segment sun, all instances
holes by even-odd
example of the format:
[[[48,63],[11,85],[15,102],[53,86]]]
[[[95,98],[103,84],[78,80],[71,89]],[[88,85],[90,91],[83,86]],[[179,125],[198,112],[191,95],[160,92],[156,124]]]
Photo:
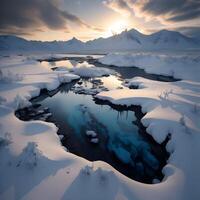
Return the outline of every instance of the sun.
[[[127,29],[127,24],[128,26],[127,21],[121,20],[119,21],[118,21],[112,24],[109,28],[109,32],[111,35],[115,35],[120,33],[126,29]]]

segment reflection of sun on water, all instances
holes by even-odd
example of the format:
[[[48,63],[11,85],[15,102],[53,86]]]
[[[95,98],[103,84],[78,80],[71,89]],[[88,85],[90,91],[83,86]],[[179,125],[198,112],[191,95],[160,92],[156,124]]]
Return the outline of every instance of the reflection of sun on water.
[[[118,21],[112,24],[111,25],[108,29],[107,33],[106,31],[106,36],[108,37],[114,35],[119,34],[123,31],[127,29],[128,25],[127,21],[121,20],[119,21]]]

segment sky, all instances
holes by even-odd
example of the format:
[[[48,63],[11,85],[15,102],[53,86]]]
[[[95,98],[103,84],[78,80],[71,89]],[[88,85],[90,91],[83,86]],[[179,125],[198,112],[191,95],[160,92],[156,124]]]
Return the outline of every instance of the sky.
[[[47,41],[58,40],[67,40],[75,37],[83,41],[86,41],[101,37],[108,37],[114,34],[118,34],[124,30],[128,30],[133,28],[145,34],[149,34],[164,29],[179,31],[186,35],[200,38],[200,0],[0,0],[1,4],[0,11],[0,34],[8,34],[20,36],[27,39]]]

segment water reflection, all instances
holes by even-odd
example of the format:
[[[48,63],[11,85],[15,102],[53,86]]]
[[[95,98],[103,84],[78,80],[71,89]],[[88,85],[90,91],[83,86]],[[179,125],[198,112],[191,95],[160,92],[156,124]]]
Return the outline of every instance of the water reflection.
[[[127,176],[143,182],[150,183],[155,178],[162,179],[161,169],[165,161],[165,152],[159,147],[154,144],[149,142],[141,132],[145,132],[144,128],[138,121],[138,117],[136,117],[140,111],[134,112],[134,109],[125,107],[111,106],[101,102],[95,101],[91,95],[86,95],[74,92],[76,88],[87,91],[93,89],[98,89],[105,88],[109,90],[126,88],[122,84],[124,78],[132,78],[135,76],[140,76],[155,80],[169,81],[173,79],[167,77],[149,74],[138,68],[121,68],[106,66],[118,72],[118,75],[111,75],[107,77],[84,79],[78,80],[80,81],[64,85],[55,90],[42,95],[38,98],[34,99],[32,103],[40,103],[42,107],[48,107],[53,115],[49,120],[53,122],[59,127],[59,133],[66,135],[62,141],[62,142],[69,150],[71,152],[92,161],[97,160],[102,160],[108,163]],[[42,65],[52,68],[61,67],[65,67],[69,69],[76,67],[88,67],[97,66],[101,68],[102,64],[92,61],[90,64],[82,59],[72,59],[68,60],[65,60],[53,62],[42,61]],[[91,138],[87,137],[85,133],[89,130],[96,131],[99,143],[95,145],[91,143]],[[159,155],[155,153],[159,151]]]
[[[76,82],[61,86],[58,90],[49,96],[46,93],[45,98],[37,98],[33,100],[33,103],[40,103],[44,107],[48,107],[53,115],[51,120],[59,126],[59,132],[65,135],[65,138],[62,143],[68,148],[70,152],[83,157],[89,160],[102,160],[109,163],[124,174],[134,179],[144,182],[149,182],[159,174],[158,170],[160,166],[160,164],[155,155],[152,153],[150,145],[145,138],[138,133],[139,129],[134,123],[137,120],[134,111],[129,109],[122,109],[120,110],[114,109],[108,105],[98,104],[94,101],[91,95],[76,94],[71,90],[72,86],[78,84]],[[99,142],[98,144],[92,144],[86,134],[88,130],[96,131]],[[106,85],[111,85],[110,81],[113,82],[114,77],[104,77],[102,82]],[[92,84],[89,80],[84,80],[85,84],[87,87]]]

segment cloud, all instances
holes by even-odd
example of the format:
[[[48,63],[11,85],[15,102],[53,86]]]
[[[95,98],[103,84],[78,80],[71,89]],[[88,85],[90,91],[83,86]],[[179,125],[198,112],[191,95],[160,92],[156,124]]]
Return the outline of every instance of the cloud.
[[[155,17],[160,19],[163,21],[174,22],[178,22],[190,20],[195,19],[200,17],[200,1],[198,0],[178,0],[174,1],[164,0],[137,0],[130,5],[138,15],[142,16],[141,15],[149,17]]]
[[[110,8],[120,13],[126,12],[130,14],[131,12],[136,14],[134,15],[145,18],[150,19],[156,18],[162,22],[179,22],[191,20],[196,19],[200,19],[200,1],[198,0],[178,0],[174,1],[166,0],[116,0],[107,0],[103,3],[106,5]]]
[[[63,30],[68,31],[68,22],[74,23],[80,26],[92,29],[96,31],[102,30],[95,27],[89,25],[78,17],[76,15],[72,14],[65,10],[61,10],[59,7],[59,0],[1,0],[0,13],[0,33],[8,32],[12,33],[16,32],[24,34],[29,34],[30,30],[35,31],[39,29],[43,30],[43,28],[47,28],[53,30]]]
[[[115,11],[125,16],[130,16],[132,12],[132,10],[127,1],[125,0],[106,0],[102,2],[104,3],[103,4]]]

